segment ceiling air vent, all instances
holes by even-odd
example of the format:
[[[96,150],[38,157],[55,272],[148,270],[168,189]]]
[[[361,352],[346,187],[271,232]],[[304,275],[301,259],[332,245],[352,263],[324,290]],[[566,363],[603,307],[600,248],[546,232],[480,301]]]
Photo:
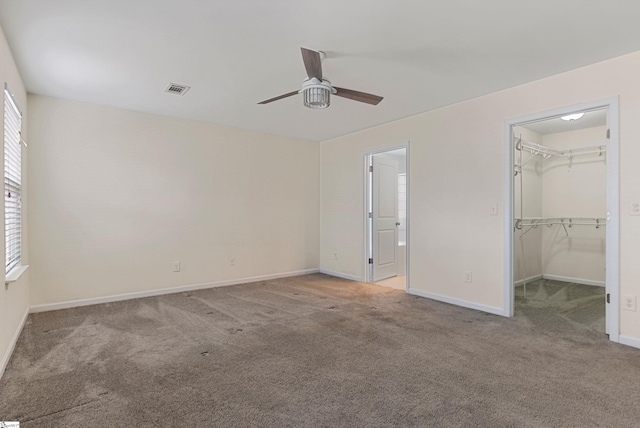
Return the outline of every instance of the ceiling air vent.
[[[165,92],[179,95],[183,95],[190,90],[190,86],[183,85],[174,83],[170,83],[165,90]]]

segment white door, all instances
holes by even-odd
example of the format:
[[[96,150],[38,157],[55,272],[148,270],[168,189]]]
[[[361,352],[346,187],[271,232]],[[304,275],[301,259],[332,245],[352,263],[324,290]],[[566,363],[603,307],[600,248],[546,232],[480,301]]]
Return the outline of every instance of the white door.
[[[373,155],[373,165],[372,220],[373,278],[373,282],[397,275],[398,209],[398,161]]]

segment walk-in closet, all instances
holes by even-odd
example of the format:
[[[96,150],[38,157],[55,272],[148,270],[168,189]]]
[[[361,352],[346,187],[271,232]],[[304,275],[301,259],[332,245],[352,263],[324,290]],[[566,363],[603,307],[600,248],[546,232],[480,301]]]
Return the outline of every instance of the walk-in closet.
[[[607,142],[606,109],[600,109],[513,127],[514,169],[514,256],[515,316],[530,317],[533,324],[544,324],[544,328],[554,328],[561,324],[590,329],[605,334],[606,326],[605,308],[606,248],[606,197],[607,181],[606,168]]]

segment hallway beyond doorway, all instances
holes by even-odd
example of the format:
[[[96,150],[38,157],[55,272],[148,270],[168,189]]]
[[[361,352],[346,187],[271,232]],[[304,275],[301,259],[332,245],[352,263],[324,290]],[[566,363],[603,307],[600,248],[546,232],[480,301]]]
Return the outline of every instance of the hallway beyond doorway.
[[[375,283],[375,284],[396,289],[406,290],[406,275],[398,275],[393,277],[382,280]]]

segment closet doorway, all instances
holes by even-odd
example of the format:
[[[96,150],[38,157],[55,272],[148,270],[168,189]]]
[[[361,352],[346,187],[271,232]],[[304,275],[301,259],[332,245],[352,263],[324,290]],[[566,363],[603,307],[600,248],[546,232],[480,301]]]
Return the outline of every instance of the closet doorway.
[[[527,318],[532,324],[552,329],[564,323],[569,327],[579,326],[597,333],[608,334],[610,339],[617,342],[619,333],[619,303],[618,256],[619,252],[618,107],[617,98],[593,103],[577,105],[506,122],[508,173],[505,218],[508,254],[505,276],[505,315]]]
[[[365,154],[365,223],[366,227],[365,270],[367,274],[367,281],[388,287],[404,290],[408,289],[407,273],[408,259],[408,145]]]

